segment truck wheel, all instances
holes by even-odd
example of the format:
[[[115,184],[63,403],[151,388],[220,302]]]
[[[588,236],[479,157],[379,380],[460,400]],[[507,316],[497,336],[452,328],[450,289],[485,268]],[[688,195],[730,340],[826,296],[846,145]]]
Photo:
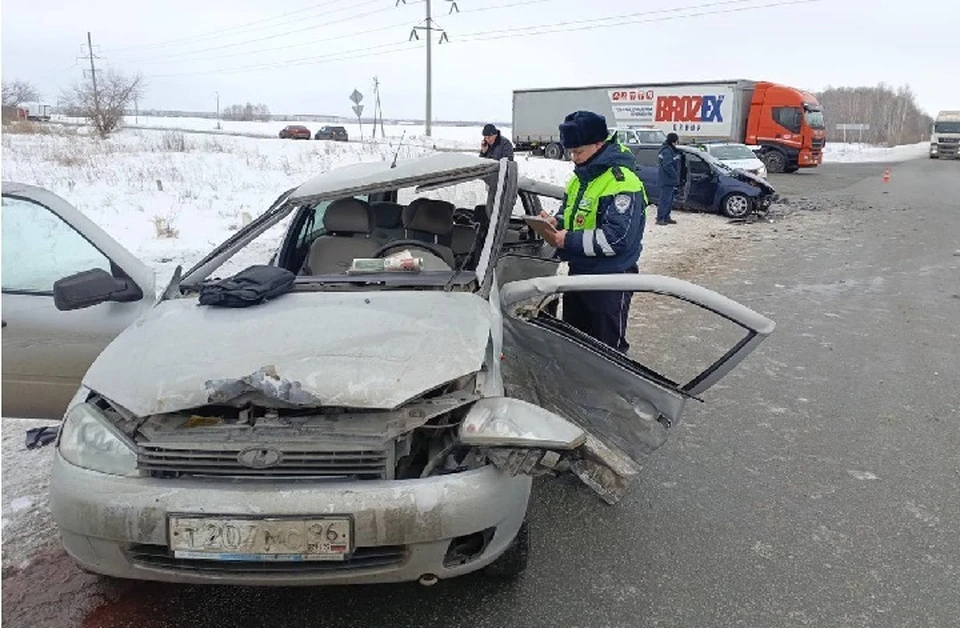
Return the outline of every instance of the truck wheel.
[[[787,173],[794,173],[798,171],[799,170],[799,166],[787,166],[784,171]]]
[[[507,550],[492,563],[484,568],[484,575],[498,579],[514,579],[520,576],[527,568],[530,548],[530,533],[528,521],[524,520],[515,538]]]
[[[781,152],[774,150],[765,152],[761,157],[761,159],[765,164],[769,173],[783,173],[786,168],[786,158]]]
[[[549,159],[558,160],[562,158],[564,153],[563,149],[560,144],[555,143],[551,143],[545,147],[544,152],[544,156]]]
[[[751,200],[745,195],[738,193],[732,193],[723,199],[720,209],[722,214],[730,218],[737,219],[745,218],[750,213],[752,206]]]

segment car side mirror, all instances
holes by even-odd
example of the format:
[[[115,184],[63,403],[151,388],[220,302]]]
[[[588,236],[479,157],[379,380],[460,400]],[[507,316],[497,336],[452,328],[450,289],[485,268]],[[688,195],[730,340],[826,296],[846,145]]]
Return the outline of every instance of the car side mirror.
[[[142,297],[141,291],[128,280],[116,278],[103,269],[95,268],[60,279],[55,282],[53,288],[55,307],[61,311],[67,311],[87,308],[108,301],[130,301]]]

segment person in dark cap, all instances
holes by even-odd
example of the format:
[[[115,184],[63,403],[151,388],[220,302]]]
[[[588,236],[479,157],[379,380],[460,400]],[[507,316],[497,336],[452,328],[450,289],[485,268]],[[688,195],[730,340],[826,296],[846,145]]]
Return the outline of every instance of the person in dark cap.
[[[512,143],[501,135],[500,130],[495,125],[487,123],[483,128],[482,132],[483,138],[480,152],[480,156],[496,160],[498,161],[504,157],[513,162],[514,156],[514,149]]]
[[[560,210],[555,216],[540,214],[545,218],[552,218],[557,229],[550,237],[550,244],[557,248],[559,257],[569,263],[569,275],[637,273],[645,221],[647,199],[643,184],[635,172],[636,164],[633,154],[617,142],[615,133],[610,133],[604,117],[589,111],[577,111],[568,115],[559,127],[561,143],[575,165],[574,174],[567,186]],[[625,354],[630,348],[625,336],[631,293],[618,291],[582,291],[563,294],[563,321]]]
[[[676,133],[670,132],[667,136],[659,152],[659,177],[660,193],[657,204],[657,225],[666,225],[677,224],[671,217],[671,211],[677,187],[680,183],[683,164],[683,154],[676,148],[679,138]]]

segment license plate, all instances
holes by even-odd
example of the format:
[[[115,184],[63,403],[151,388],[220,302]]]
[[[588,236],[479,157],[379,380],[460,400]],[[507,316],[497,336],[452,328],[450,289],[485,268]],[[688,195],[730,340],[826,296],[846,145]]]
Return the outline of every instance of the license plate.
[[[304,519],[276,518],[229,518],[186,516],[170,516],[169,521],[170,547],[176,558],[233,561],[343,561],[352,548],[352,527],[350,518],[327,517]]]

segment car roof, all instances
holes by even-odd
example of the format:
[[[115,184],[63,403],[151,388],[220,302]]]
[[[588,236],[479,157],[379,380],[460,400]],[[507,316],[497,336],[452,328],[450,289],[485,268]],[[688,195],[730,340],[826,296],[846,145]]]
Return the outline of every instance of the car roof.
[[[316,176],[297,187],[288,198],[288,202],[298,202],[352,196],[361,192],[390,191],[412,186],[427,186],[473,179],[497,172],[499,165],[498,161],[460,153],[439,153],[424,157],[398,161],[394,167],[386,161],[360,163],[342,167]]]

